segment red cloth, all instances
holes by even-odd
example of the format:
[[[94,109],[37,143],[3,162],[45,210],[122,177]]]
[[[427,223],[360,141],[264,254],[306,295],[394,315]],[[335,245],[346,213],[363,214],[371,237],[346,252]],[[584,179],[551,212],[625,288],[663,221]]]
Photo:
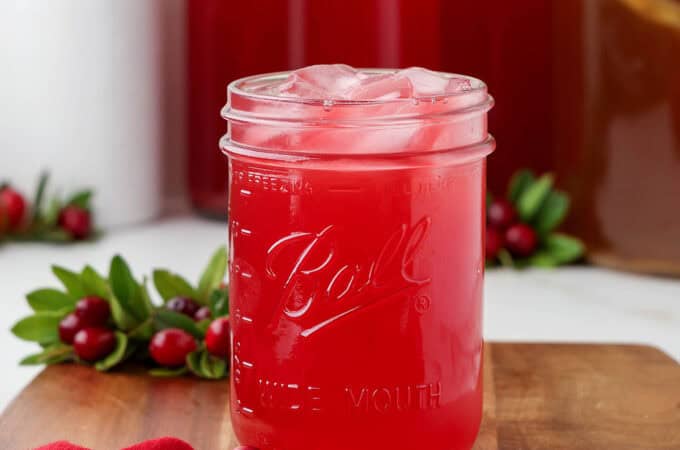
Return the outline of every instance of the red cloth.
[[[189,444],[177,438],[166,437],[158,439],[146,441],[123,449],[124,450],[195,450]]]
[[[147,441],[122,449],[120,450],[195,450],[187,443],[177,438],[166,437]],[[65,441],[59,441],[34,449],[35,450],[93,450],[87,448],[75,445]]]
[[[84,447],[77,446],[66,441],[58,441],[47,445],[36,448],[33,450],[91,450]]]

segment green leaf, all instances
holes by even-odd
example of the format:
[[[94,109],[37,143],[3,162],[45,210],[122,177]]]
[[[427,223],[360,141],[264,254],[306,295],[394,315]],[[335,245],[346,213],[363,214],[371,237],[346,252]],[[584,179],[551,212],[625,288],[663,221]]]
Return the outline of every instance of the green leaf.
[[[114,295],[110,300],[111,313],[114,321],[117,327],[118,328],[125,331],[131,330],[139,326],[140,322],[127,312],[121,305],[117,298]]]
[[[135,340],[146,341],[150,340],[153,335],[155,330],[154,325],[153,318],[149,318],[128,332],[128,337]]]
[[[196,322],[196,327],[205,335],[209,326],[212,322],[212,320],[210,319],[205,319],[198,322]]]
[[[169,328],[178,328],[184,330],[198,339],[203,339],[204,335],[193,320],[186,315],[165,309],[158,309],[154,314],[154,321],[157,330]]]
[[[21,365],[27,365],[54,364],[73,359],[73,347],[60,343],[55,344],[47,347],[42,352],[25,357],[18,363]]]
[[[27,300],[32,309],[37,312],[40,311],[57,311],[66,309],[72,311],[75,307],[76,300],[70,296],[56,289],[48,288],[35,290],[27,294]]]
[[[148,372],[151,376],[160,377],[176,377],[184,375],[188,372],[188,368],[185,366],[173,369],[171,368],[156,368],[152,369]]]
[[[229,297],[227,289],[216,289],[211,293],[209,301],[209,305],[213,319],[216,318],[228,315],[229,313]]]
[[[93,268],[87,264],[81,273],[81,279],[86,295],[94,295],[106,299],[110,299],[111,293],[108,281]]]
[[[509,251],[505,249],[501,249],[498,253],[497,257],[499,261],[503,267],[514,267],[514,262],[512,256]]]
[[[14,325],[11,330],[14,335],[21,339],[36,342],[43,344],[50,344],[59,341],[58,330],[59,323],[65,314],[62,310],[57,312],[42,312],[23,318]]]
[[[83,190],[75,193],[66,201],[66,205],[74,205],[84,209],[89,209],[90,204],[90,200],[93,194],[91,190]]]
[[[219,379],[224,377],[227,372],[227,366],[225,361],[221,359],[213,357],[204,350],[198,350],[187,355],[186,361],[188,369],[197,376],[208,379]]]
[[[75,299],[79,299],[85,296],[85,291],[79,274],[59,266],[52,266],[52,270],[55,275],[62,283],[65,287],[68,293]]]
[[[493,195],[488,191],[486,192],[485,203],[485,207],[488,208],[493,201]]]
[[[569,208],[569,198],[565,193],[558,191],[551,191],[548,195],[533,222],[535,230],[540,234],[543,235],[554,229],[562,223],[568,212]]]
[[[540,250],[527,258],[527,263],[531,266],[549,268],[559,265],[558,261],[548,252],[545,250]]]
[[[536,215],[539,211],[551,190],[553,183],[553,177],[550,173],[542,176],[535,182],[525,189],[520,196],[516,204],[520,218],[525,222],[530,222]]]
[[[58,196],[52,198],[46,211],[44,219],[45,225],[49,227],[53,227],[56,226],[58,219],[62,206],[62,204]]]
[[[147,318],[151,316],[151,314],[155,309],[150,297],[148,290],[147,284],[148,280],[145,276],[140,287],[140,293],[141,299],[145,312]]]
[[[115,255],[111,262],[109,275],[109,279],[114,296],[118,301],[123,310],[139,322],[144,320],[149,317],[150,310],[143,297],[140,286],[133,277],[128,265],[120,255]]]
[[[200,279],[198,284],[197,297],[196,299],[203,304],[207,304],[210,293],[215,289],[219,287],[225,277],[227,264],[227,256],[226,249],[223,245],[213,254]]]
[[[117,331],[115,332],[116,340],[116,347],[109,355],[95,364],[95,369],[99,371],[106,371],[122,362],[126,358],[128,343],[128,339],[126,335],[121,332]]]
[[[131,276],[129,269],[123,259],[118,255],[113,258],[110,266],[109,277],[110,288],[113,295],[110,298],[110,304],[113,318],[118,328],[127,331],[136,327],[144,320],[139,318],[133,313],[131,303],[132,303],[131,296],[136,295],[136,291],[139,289],[137,284]]]
[[[197,297],[196,291],[194,289],[188,281],[179,275],[170,272],[166,270],[159,269],[153,271],[153,279],[156,289],[166,303],[170,299],[177,296],[188,297],[194,299]]]
[[[200,366],[200,362],[202,351],[197,349],[196,351],[189,353],[186,358],[186,364],[188,369],[197,376],[202,377],[201,367]]]
[[[32,206],[33,210],[33,221],[36,222],[39,220],[46,187],[50,175],[46,172],[42,172],[40,175],[33,204]]]
[[[528,187],[534,183],[535,178],[532,172],[528,170],[520,170],[515,173],[511,179],[509,184],[507,197],[509,201],[516,204],[520,197]]]
[[[579,259],[585,254],[585,246],[579,239],[560,233],[552,233],[545,238],[543,243],[545,251],[550,254],[553,259],[559,264],[566,264]]]
[[[219,379],[224,377],[226,373],[226,362],[222,359],[211,356],[208,352],[204,350],[201,355],[200,360],[200,370],[204,377],[210,379]]]
[[[62,229],[45,229],[38,232],[34,237],[35,240],[46,242],[59,244],[73,241],[74,239],[69,233]]]

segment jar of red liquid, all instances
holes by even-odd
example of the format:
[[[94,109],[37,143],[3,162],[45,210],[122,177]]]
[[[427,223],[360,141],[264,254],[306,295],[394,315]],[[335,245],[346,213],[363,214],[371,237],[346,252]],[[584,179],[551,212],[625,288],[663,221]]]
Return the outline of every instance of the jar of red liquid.
[[[239,442],[265,450],[414,450],[470,450],[478,432],[482,410],[482,290],[484,267],[483,241],[486,157],[495,145],[485,126],[492,101],[483,82],[469,77],[454,76],[463,88],[452,93],[371,100],[320,99],[313,89],[290,98],[276,92],[288,73],[249,77],[230,84],[224,115],[230,128],[220,145],[229,158],[230,291],[233,343],[231,390],[232,423]],[[361,71],[361,77],[396,77],[392,71]]]

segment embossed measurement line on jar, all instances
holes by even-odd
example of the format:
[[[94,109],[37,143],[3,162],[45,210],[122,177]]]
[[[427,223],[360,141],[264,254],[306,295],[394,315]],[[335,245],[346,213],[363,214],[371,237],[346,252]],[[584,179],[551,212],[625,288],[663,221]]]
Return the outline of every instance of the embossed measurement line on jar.
[[[233,339],[233,366],[234,386],[237,391],[237,397],[238,412],[248,416],[255,416],[257,399],[249,394],[252,390],[256,381],[255,364],[252,355],[250,345],[254,340],[253,318],[242,310],[239,304],[235,302],[235,309],[232,313]],[[233,286],[238,292],[242,292],[252,280],[254,276],[251,265],[236,257],[231,265],[231,276],[234,280]],[[252,242],[253,230],[235,219],[232,219],[230,224],[232,244],[230,255],[233,259],[236,253],[234,250]],[[240,189],[241,195],[247,197],[252,195],[252,191],[245,189]]]
[[[234,365],[234,384],[236,389],[244,392],[248,392],[247,382],[255,380],[255,363],[249,359],[244,359],[244,350],[241,338],[244,334],[252,336],[252,330],[253,320],[251,317],[244,315],[240,309],[236,309],[233,315],[233,319],[235,322],[235,329],[239,331],[234,334],[234,355],[233,359]],[[240,412],[246,415],[255,415],[254,403],[247,402],[248,396],[241,394],[237,396],[237,402]]]
[[[331,193],[354,194],[361,193],[362,191],[363,190],[359,187],[347,186],[330,186],[327,190]]]

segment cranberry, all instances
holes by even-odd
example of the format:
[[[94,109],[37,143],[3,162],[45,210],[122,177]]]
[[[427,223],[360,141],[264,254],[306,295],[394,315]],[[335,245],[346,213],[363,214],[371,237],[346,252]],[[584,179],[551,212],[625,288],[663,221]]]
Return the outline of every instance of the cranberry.
[[[0,190],[0,228],[4,228],[7,224],[9,229],[15,229],[20,225],[24,216],[26,205],[24,198],[15,190],[9,187],[6,187]]]
[[[78,206],[70,205],[62,209],[59,215],[58,222],[61,228],[68,232],[74,239],[82,239],[87,237],[91,231],[91,220],[90,213],[86,210]]]
[[[73,340],[74,350],[78,357],[86,361],[96,361],[105,357],[113,351],[116,345],[116,339],[113,331],[99,327],[88,327],[77,332]]]
[[[486,231],[485,250],[485,255],[487,260],[493,260],[497,257],[498,253],[503,247],[504,243],[503,234],[498,230],[493,228],[487,227]]]
[[[493,227],[501,229],[507,228],[515,222],[517,214],[512,204],[506,200],[500,199],[492,202],[488,208],[487,213],[487,222]]]
[[[149,345],[149,350],[152,357],[158,364],[165,366],[179,366],[185,363],[186,356],[197,348],[194,338],[188,333],[180,329],[174,328],[168,328],[160,331],[153,336]]]
[[[184,314],[188,316],[193,318],[197,311],[199,310],[200,306],[197,302],[190,298],[186,297],[178,297],[180,296],[169,299],[165,306],[166,308],[173,311]]]
[[[211,313],[210,308],[206,306],[203,306],[198,309],[194,315],[194,320],[196,321],[200,321],[204,320],[212,318],[211,317]]]
[[[528,225],[520,223],[512,226],[506,230],[505,237],[506,245],[512,254],[516,256],[525,257],[531,255],[535,250],[537,246],[537,236],[534,230]]]
[[[221,317],[214,320],[209,326],[206,332],[205,339],[206,347],[209,353],[219,357],[228,358],[230,351],[230,323],[228,317]]]
[[[68,344],[72,344],[76,333],[83,329],[86,325],[80,317],[74,313],[70,313],[61,320],[58,328],[60,339],[63,343]]]
[[[110,307],[108,302],[100,297],[92,296],[88,296],[81,299],[76,303],[75,314],[82,319],[83,322],[90,326],[102,326],[106,324],[110,316]]]

